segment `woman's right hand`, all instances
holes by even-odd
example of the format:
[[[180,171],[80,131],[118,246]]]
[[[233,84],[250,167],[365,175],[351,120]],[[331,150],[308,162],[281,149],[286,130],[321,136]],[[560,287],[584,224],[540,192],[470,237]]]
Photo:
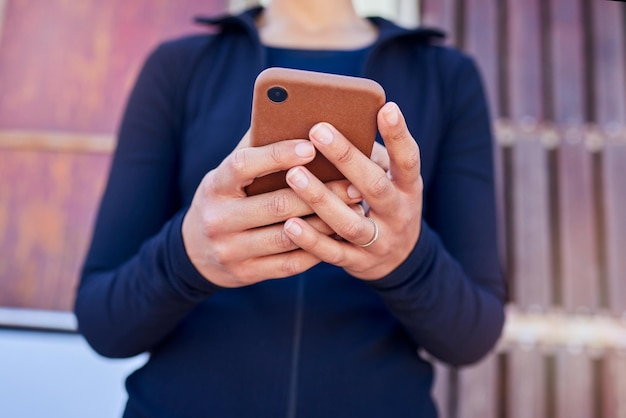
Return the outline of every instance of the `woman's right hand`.
[[[243,189],[256,178],[272,172],[285,170],[311,162],[315,155],[315,149],[309,140],[287,140],[260,147],[247,147],[245,136],[241,144],[216,168],[206,174],[196,191],[190,207],[183,220],[182,233],[187,254],[195,267],[208,281],[223,287],[240,287],[269,279],[286,277],[303,272],[320,262],[318,258],[298,248],[284,233],[283,222],[289,218],[306,216],[314,213],[290,188],[248,197]],[[360,194],[345,180],[328,183],[328,187],[343,200],[359,211]],[[307,220],[317,229],[327,235],[335,232],[314,215]]]

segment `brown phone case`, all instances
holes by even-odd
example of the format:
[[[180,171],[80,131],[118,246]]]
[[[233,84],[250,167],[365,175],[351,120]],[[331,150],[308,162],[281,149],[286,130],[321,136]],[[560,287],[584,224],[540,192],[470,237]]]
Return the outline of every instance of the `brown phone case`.
[[[260,146],[287,139],[308,139],[310,129],[318,122],[327,122],[333,125],[363,153],[369,157],[372,151],[377,132],[377,113],[385,102],[385,94],[383,88],[373,80],[362,78],[274,67],[267,69],[260,73],[255,81],[250,133],[252,146]],[[284,170],[255,179],[246,189],[247,195],[254,195],[287,187]],[[314,160],[305,166],[323,182],[345,178],[319,151]]]

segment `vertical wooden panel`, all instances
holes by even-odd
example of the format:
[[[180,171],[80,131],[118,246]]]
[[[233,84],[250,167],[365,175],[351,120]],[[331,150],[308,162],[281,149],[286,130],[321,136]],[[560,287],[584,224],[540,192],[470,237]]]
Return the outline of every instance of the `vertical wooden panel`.
[[[521,1],[507,0],[509,25],[508,41],[510,116],[517,122],[528,128],[528,133],[516,141],[513,151],[512,183],[513,191],[512,223],[513,227],[512,276],[516,303],[523,308],[545,309],[551,303],[552,256],[551,252],[548,162],[546,151],[533,130],[544,116],[542,100],[541,35],[539,0]],[[508,416],[512,418],[545,418],[546,393],[545,366],[542,355],[536,351],[517,350],[511,351],[508,381],[510,392]]]
[[[603,387],[602,418],[626,418],[626,353],[620,352],[616,350],[608,354],[605,358],[603,374]]]
[[[545,368],[543,356],[536,350],[525,350],[520,348],[511,350],[509,368],[510,372],[508,386],[511,390],[509,396],[508,405],[507,418],[555,418],[546,416],[546,399],[548,395],[546,391]]]
[[[562,348],[557,355],[556,359],[557,363],[557,380],[556,384],[557,394],[556,408],[557,416],[554,418],[588,418],[594,416],[594,401],[593,396],[594,392],[592,384],[593,376],[591,363],[589,358],[583,353],[571,353]]]
[[[498,31],[497,12],[496,0],[466,0],[466,28],[464,48],[476,61],[482,76],[486,91],[492,119],[501,116],[498,100],[500,80],[498,58],[498,41],[501,37]],[[506,229],[505,177],[504,156],[503,144],[496,142],[494,146],[494,168],[498,225],[500,256],[504,266],[507,266],[506,254],[507,256],[506,245],[507,240]]]
[[[542,73],[540,52],[541,48],[541,33],[539,0],[528,0],[523,2],[512,0],[508,0],[509,22],[509,36],[510,44],[508,49],[510,66],[510,97],[511,115],[514,120],[530,120],[537,121],[543,117],[542,89]]]
[[[510,108],[512,117],[530,128],[515,144],[513,151],[512,185],[514,189],[513,194],[512,222],[513,226],[513,263],[511,271],[516,298],[515,302],[524,308],[534,306],[538,308],[546,308],[551,300],[552,259],[550,233],[550,213],[548,167],[547,154],[534,128],[543,115],[541,84],[539,5],[538,0],[532,0],[523,2],[509,1],[509,33],[510,89]]]
[[[626,189],[625,185],[626,173],[626,143],[611,142],[605,145],[603,152],[603,164],[604,204],[605,212],[606,250],[608,294],[609,305],[613,313],[626,319]]]
[[[585,113],[584,104],[584,74],[582,17],[580,3],[567,0],[553,0],[551,13],[552,17],[552,71],[555,122],[565,127],[564,136],[557,151],[558,161],[558,202],[561,275],[563,305],[568,311],[591,312],[599,306],[599,269],[595,207],[595,200],[592,163],[592,156],[586,147],[582,125]]]
[[[459,378],[459,401],[458,418],[497,418],[498,399],[496,398],[498,391],[497,383],[498,383],[497,357],[492,354],[478,364],[464,368],[460,371]]]
[[[616,126],[622,126],[626,125],[626,46],[624,22],[624,4],[613,1],[605,1],[599,2],[591,1],[594,33],[593,38],[595,86],[596,94],[595,100],[596,106],[596,118],[601,127],[606,127],[609,131]]]
[[[597,232],[596,228],[594,183],[592,179],[592,154],[586,149],[581,128],[566,135],[558,150],[558,185],[561,262],[563,305],[569,312],[590,313],[597,310],[600,301],[599,264],[597,246]]]
[[[501,116],[500,110],[498,104],[499,91],[498,58],[498,39],[499,39],[496,4],[496,0],[466,0],[466,32],[464,35],[464,50],[468,52],[476,61],[482,74],[492,115],[497,118]]]
[[[594,32],[593,37],[594,64],[595,116],[600,128],[610,134],[624,130],[626,122],[626,30],[624,26],[624,3],[608,2],[591,2]],[[626,189],[623,182],[626,177],[626,144],[622,142],[611,142],[603,148],[602,157],[603,167],[602,176],[604,203],[604,227],[606,238],[606,275],[610,308],[617,315],[626,315],[626,259],[625,255],[626,241]]]
[[[514,190],[513,195],[513,222],[514,226],[513,249],[514,264],[511,271],[517,305],[524,309],[542,310],[547,308],[551,302],[552,261],[551,256],[549,191],[548,176],[548,163],[546,151],[538,138],[533,139],[531,131],[531,138],[521,138],[515,144],[513,151],[512,185]]]

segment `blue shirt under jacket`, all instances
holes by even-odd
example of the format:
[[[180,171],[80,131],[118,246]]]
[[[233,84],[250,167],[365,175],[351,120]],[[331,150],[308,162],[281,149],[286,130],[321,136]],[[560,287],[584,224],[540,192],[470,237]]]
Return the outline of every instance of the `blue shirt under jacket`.
[[[75,307],[80,330],[95,350],[108,357],[126,357],[150,351],[149,362],[126,380],[129,398],[124,417],[436,417],[430,391],[433,378],[432,366],[420,355],[425,351],[443,361],[457,366],[477,361],[491,349],[502,331],[505,290],[497,253],[490,122],[480,78],[473,61],[459,52],[433,43],[434,31],[401,28],[384,19],[371,18],[379,30],[378,40],[370,47],[359,73],[380,83],[405,114],[411,132],[420,144],[424,185],[424,218],[419,241],[408,258],[392,274],[372,282],[360,281],[335,266],[321,264],[300,275],[237,289],[224,289],[208,282],[194,267],[185,253],[181,232],[182,218],[202,177],[232,151],[249,126],[252,88],[256,75],[267,66],[267,49],[261,45],[253,22],[259,8],[239,15],[200,20],[218,31],[167,42],[158,47],[147,60],[127,104],[107,186],[97,218],[92,242],[83,270]]]

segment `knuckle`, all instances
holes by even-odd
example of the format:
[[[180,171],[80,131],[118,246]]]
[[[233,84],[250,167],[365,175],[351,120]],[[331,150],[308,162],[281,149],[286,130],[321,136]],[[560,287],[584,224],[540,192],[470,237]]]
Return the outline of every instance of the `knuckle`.
[[[271,159],[276,165],[280,165],[283,161],[283,156],[281,152],[280,146],[276,145],[273,145],[269,147],[269,155]]]
[[[276,193],[272,198],[267,201],[267,208],[268,212],[280,218],[287,216],[291,213],[293,205],[291,199],[284,193]]]
[[[389,138],[393,141],[401,142],[409,139],[412,138],[412,137],[406,128],[397,127],[396,129],[392,129],[389,133]]]
[[[364,232],[364,228],[363,224],[359,218],[357,220],[347,223],[341,227],[341,236],[348,241],[352,241],[360,237]]]
[[[233,265],[230,269],[230,273],[238,287],[248,286],[253,284],[257,281],[255,276],[248,271],[250,270],[248,266],[242,263],[243,264]]]
[[[223,232],[223,228],[225,220],[213,214],[209,215],[205,215],[203,218],[203,233],[205,237],[210,238],[214,238]]]
[[[230,255],[231,251],[224,247],[219,245],[215,245],[212,249],[209,255],[212,263],[219,266],[223,266],[227,265],[230,259]]]
[[[307,200],[311,206],[317,206],[325,204],[327,201],[328,197],[325,191],[323,190],[319,190],[321,191],[316,191],[311,193]]]
[[[203,196],[209,196],[215,192],[216,188],[216,175],[215,170],[212,170],[206,174],[203,178],[199,186],[200,190],[200,194]]]
[[[369,193],[375,198],[380,198],[386,196],[390,192],[391,188],[391,184],[389,180],[386,175],[380,175],[369,185]]]
[[[424,190],[424,184],[422,176],[420,175],[415,183],[416,183],[415,188],[416,186],[416,190],[419,195],[422,195]]]
[[[343,265],[344,261],[344,256],[342,252],[338,251],[334,251],[334,252],[329,253],[325,261],[330,264],[337,265]]]
[[[412,170],[419,169],[420,163],[420,158],[419,151],[418,149],[414,149],[405,156],[405,158],[402,163],[402,167],[406,170]]]
[[[337,154],[336,158],[339,163],[347,163],[351,162],[354,158],[355,154],[355,149],[353,146],[347,145],[341,148]]]
[[[293,256],[289,256],[284,259],[280,268],[283,273],[287,276],[292,276],[302,271],[302,264],[299,258]]]
[[[416,215],[412,212],[406,211],[398,211],[394,216],[397,222],[397,224],[404,228],[410,225],[413,221]],[[400,234],[403,231],[399,231]]]
[[[289,237],[283,231],[279,232],[274,234],[274,243],[278,249],[287,250],[292,248],[293,247],[293,243]]]
[[[235,150],[229,159],[229,168],[237,175],[241,175],[245,174],[248,165],[247,162],[247,154],[246,149],[239,149]]]

